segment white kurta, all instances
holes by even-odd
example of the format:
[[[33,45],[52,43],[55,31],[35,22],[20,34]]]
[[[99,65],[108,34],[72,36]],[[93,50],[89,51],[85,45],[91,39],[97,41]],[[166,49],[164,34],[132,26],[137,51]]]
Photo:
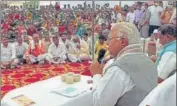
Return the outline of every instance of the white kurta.
[[[24,42],[20,45],[16,42],[15,44],[16,52],[16,56],[18,56],[22,55],[22,57],[25,53],[28,47],[28,44]]]
[[[116,20],[117,22],[118,23],[123,21],[123,17],[122,17],[121,13],[117,13],[116,19],[118,20]]]
[[[160,20],[160,16],[159,12],[162,12],[163,10],[163,8],[159,6],[156,7],[153,5],[148,8],[151,14],[150,21],[150,25],[156,26],[160,26],[161,24]]]
[[[123,95],[128,91],[132,89],[134,86],[133,80],[121,69],[118,67],[114,66],[110,68],[109,68],[105,74],[101,77],[101,75],[97,74],[93,76],[93,81],[94,85],[93,92],[93,106],[114,106],[119,98]],[[103,72],[105,71],[106,67],[107,67],[115,61],[111,60],[104,66]]]
[[[160,79],[164,79],[168,78],[168,77],[171,73],[171,72],[176,69],[176,53],[171,52],[167,52],[163,54],[159,63],[157,67],[158,73],[158,77],[162,78]]]
[[[134,23],[135,19],[135,12],[131,13],[133,12],[129,12],[127,15],[126,21],[132,23]]]
[[[139,106],[148,106],[146,105],[151,106],[176,106],[176,74],[175,74],[160,84],[153,90],[148,95],[140,104]]]
[[[70,42],[70,45],[68,49],[68,57],[71,62],[75,62],[80,61],[80,49],[77,48],[77,44],[78,46],[79,44],[72,42]]]
[[[65,45],[66,49],[67,53],[68,52],[68,48],[66,46],[68,46],[66,45],[71,46],[71,41],[67,39],[66,39],[65,43],[61,38],[59,38],[59,42],[60,44],[64,44]]]
[[[91,54],[92,48],[92,41],[91,37],[88,37],[88,40],[86,42],[88,43],[89,47],[89,51]]]
[[[6,49],[3,45],[2,43],[1,46],[1,62],[7,62],[11,61],[11,60],[16,58],[16,53],[14,45],[10,44],[9,43]]]
[[[58,63],[60,61],[61,62],[65,61],[67,57],[66,56],[66,52],[67,54],[66,50],[65,45],[62,43],[59,44],[58,47],[53,43],[49,46],[48,51],[48,53],[46,59],[51,62],[54,62],[53,58],[55,57],[58,58],[59,57]]]

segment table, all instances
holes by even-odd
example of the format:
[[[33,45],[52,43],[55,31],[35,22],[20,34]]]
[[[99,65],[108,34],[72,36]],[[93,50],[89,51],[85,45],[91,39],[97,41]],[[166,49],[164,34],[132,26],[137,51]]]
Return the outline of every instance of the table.
[[[43,65],[38,64],[34,65],[24,65],[16,69],[13,69],[1,70],[1,97],[2,99],[4,95],[12,90],[28,85],[36,82],[44,80],[60,75],[64,73],[71,72],[75,72],[73,73],[89,76],[91,76],[90,69],[90,64],[89,62],[75,63],[68,62],[68,63],[57,65],[41,64]]]
[[[45,80],[34,83],[20,88],[18,88],[7,93],[2,100],[1,103],[2,106],[18,106],[16,102],[14,102],[11,98],[18,96],[22,94],[33,100],[36,104],[32,106],[92,106],[91,98],[92,94],[89,88],[93,85],[87,83],[87,81],[91,79],[91,77],[82,75],[81,77],[81,81],[77,83],[71,85],[63,83],[60,76],[58,76]],[[70,98],[57,94],[53,92],[52,91],[53,88],[64,87],[71,87],[69,86],[76,87],[81,86],[85,86],[88,90],[78,96],[71,98]],[[90,101],[87,103],[85,102]]]

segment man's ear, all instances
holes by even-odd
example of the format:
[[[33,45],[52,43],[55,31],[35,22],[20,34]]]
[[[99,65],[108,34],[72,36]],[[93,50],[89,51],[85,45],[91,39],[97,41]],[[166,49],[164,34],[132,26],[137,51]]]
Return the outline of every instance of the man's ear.
[[[167,39],[171,41],[172,40],[177,39],[175,37],[168,35],[167,34]]]
[[[124,47],[128,45],[128,38],[124,37],[121,37],[123,38],[119,38],[121,39],[121,44],[120,42],[121,46],[123,46]]]

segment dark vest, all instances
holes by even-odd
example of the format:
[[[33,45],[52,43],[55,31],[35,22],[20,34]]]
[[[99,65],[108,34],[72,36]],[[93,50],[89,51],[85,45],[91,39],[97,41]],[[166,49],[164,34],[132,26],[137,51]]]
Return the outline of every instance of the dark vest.
[[[148,57],[141,53],[136,53],[132,54],[127,54],[119,58],[111,65],[107,68],[105,72],[111,67],[114,66],[116,66],[120,68],[126,73],[130,76],[133,81],[135,85],[135,87],[131,89],[131,90],[127,92],[120,98],[118,100],[115,106],[138,106],[141,102],[147,95],[147,94],[157,86],[157,69],[155,65]]]

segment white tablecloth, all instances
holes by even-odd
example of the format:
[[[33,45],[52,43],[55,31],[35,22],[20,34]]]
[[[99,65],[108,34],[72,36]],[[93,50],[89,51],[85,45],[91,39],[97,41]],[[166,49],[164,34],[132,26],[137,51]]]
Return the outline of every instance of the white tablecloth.
[[[1,102],[1,106],[17,106],[19,105],[10,98],[12,98],[23,94],[24,95],[33,100],[36,104],[32,106],[92,106],[92,100],[91,98],[92,94],[90,90],[88,89],[93,85],[91,85],[87,84],[87,81],[91,79],[91,77],[85,76],[81,76],[81,80],[79,83],[71,84],[73,85],[66,84],[62,82],[60,76],[58,76],[42,81],[38,82],[25,86],[21,88],[18,88],[7,93],[3,98]],[[52,93],[52,89],[57,88],[71,87],[69,86],[76,87],[81,87],[85,86],[88,90],[78,96],[71,98],[66,97],[53,92]]]

